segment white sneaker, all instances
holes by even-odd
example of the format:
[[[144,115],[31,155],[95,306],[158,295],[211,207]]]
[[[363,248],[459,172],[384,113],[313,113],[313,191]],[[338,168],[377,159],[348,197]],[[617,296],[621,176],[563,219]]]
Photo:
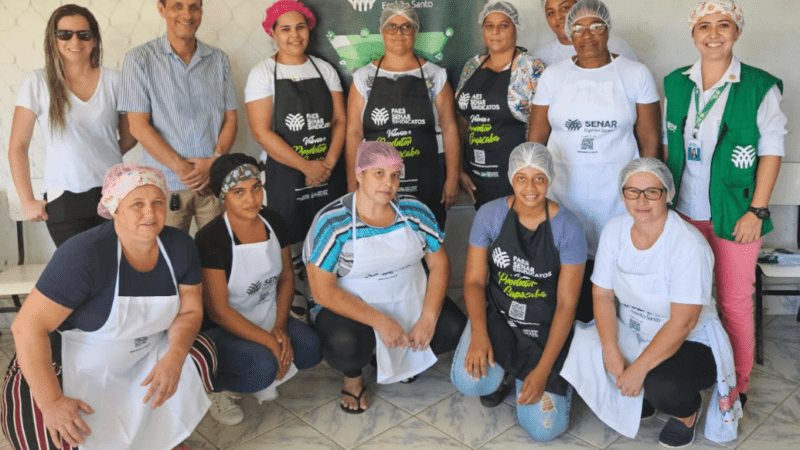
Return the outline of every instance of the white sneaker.
[[[215,419],[218,422],[225,425],[235,425],[240,423],[244,418],[244,414],[241,408],[236,404],[232,400],[226,393],[221,392],[219,393],[209,393],[208,396],[212,403],[210,409],[211,417]]]

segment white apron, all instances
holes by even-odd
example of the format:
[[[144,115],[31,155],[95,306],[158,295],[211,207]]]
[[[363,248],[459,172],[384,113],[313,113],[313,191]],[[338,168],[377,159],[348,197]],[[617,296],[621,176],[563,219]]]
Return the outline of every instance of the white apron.
[[[421,317],[427,285],[427,279],[421,262],[424,255],[421,239],[413,229],[407,219],[392,202],[399,219],[405,220],[408,226],[399,228],[389,233],[357,239],[356,226],[356,197],[354,193],[352,210],[353,234],[353,266],[349,273],[338,280],[339,286],[397,322],[408,334]],[[430,347],[425,350],[414,351],[410,348],[387,348],[375,329],[377,369],[377,383],[389,384],[417,375],[435,364],[437,359]]]
[[[152,399],[146,404],[143,400],[150,386],[140,385],[169,348],[167,330],[177,315],[180,307],[179,290],[170,259],[158,238],[159,250],[167,263],[176,291],[175,295],[163,296],[132,297],[119,295],[119,270],[122,254],[121,244],[117,245],[117,260],[118,270],[113,303],[108,319],[100,329],[90,332],[71,330],[61,332],[62,340],[63,395],[82,400],[93,408],[94,413],[82,416],[92,432],[78,448],[86,450],[105,450],[112,449],[147,450],[172,449],[191,434],[210,406],[199,374],[191,358],[187,357],[183,365],[179,384],[174,395],[155,410],[151,409]]]
[[[226,212],[223,216],[231,240],[232,252],[232,260],[231,271],[228,283],[228,304],[252,323],[268,331],[272,330],[276,321],[277,305],[276,297],[278,281],[283,268],[281,250],[277,237],[270,225],[263,217],[259,216],[269,231],[270,239],[263,242],[235,245],[234,235]],[[297,369],[292,362],[289,370],[282,380],[273,382],[270,386],[253,394],[260,402],[274,400],[277,396],[276,387],[297,373]]]
[[[636,105],[628,101],[615,59],[610,63],[616,75],[615,80],[602,82],[576,78],[574,62],[567,75],[559,95],[554,98],[548,110],[548,118],[552,130],[548,142],[553,158],[556,173],[548,196],[577,215],[586,233],[589,257],[593,258],[596,252],[600,234],[608,220],[626,211],[617,191],[617,181],[622,167],[637,156],[638,148],[633,131],[636,120]]]

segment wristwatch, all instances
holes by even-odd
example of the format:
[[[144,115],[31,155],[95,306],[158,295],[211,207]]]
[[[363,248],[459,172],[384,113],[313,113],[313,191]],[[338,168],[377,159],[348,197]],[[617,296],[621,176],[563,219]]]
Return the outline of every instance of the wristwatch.
[[[769,209],[765,207],[763,208],[758,208],[750,206],[748,209],[748,211],[753,213],[756,217],[762,220],[766,219],[770,217],[770,213]]]

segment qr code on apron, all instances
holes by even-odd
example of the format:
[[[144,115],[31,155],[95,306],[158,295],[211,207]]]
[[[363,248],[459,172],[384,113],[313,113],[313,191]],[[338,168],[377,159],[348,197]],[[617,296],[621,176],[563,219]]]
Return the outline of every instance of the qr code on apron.
[[[509,317],[517,320],[524,321],[526,314],[526,305],[522,304],[512,301],[509,311]]]

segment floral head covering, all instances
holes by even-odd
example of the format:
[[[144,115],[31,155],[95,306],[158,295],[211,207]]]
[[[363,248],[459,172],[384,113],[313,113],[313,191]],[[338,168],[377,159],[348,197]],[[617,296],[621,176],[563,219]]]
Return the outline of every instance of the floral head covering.
[[[212,191],[218,198],[224,200],[227,192],[235,187],[239,183],[252,179],[260,179],[260,170],[257,165],[257,161],[251,156],[241,153],[233,153],[220,156],[214,162],[211,167],[209,184]]]
[[[160,170],[155,168],[128,163],[120,163],[110,168],[105,176],[101,199],[97,209],[99,215],[107,219],[112,219],[114,214],[120,203],[130,192],[139,187],[149,185],[154,185],[164,192],[165,197],[169,196],[169,191],[166,180],[163,174]]]
[[[692,30],[700,20],[704,16],[721,12],[721,13],[729,15],[736,24],[739,30],[742,31],[745,23],[743,16],[743,11],[741,7],[736,4],[733,0],[704,0],[699,2],[692,11],[688,20],[688,24]]]

